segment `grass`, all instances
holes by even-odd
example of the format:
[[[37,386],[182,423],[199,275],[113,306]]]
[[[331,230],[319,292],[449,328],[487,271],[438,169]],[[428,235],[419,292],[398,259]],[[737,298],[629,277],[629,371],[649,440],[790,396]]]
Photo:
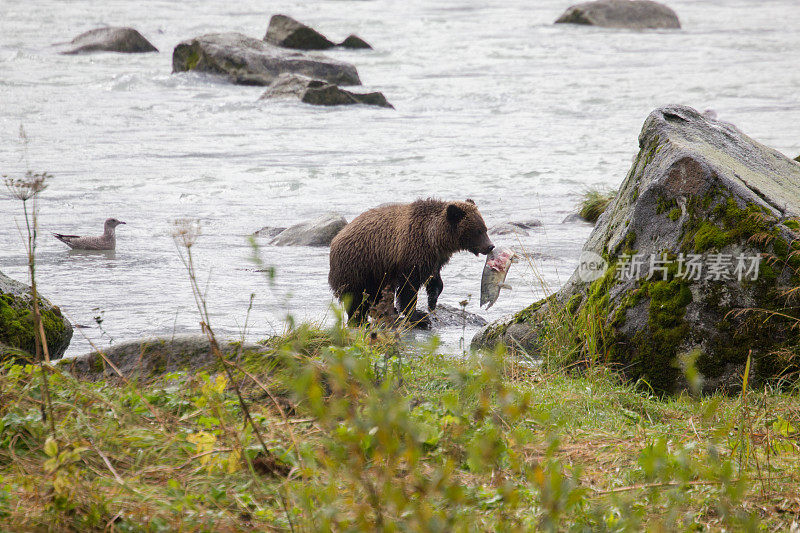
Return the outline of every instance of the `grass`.
[[[84,382],[50,368],[50,390],[59,441],[49,438],[49,425],[42,420],[40,366],[5,365],[0,374],[0,529],[79,531],[110,529],[121,531],[356,530],[390,529],[435,530],[590,529],[595,530],[694,529],[788,528],[800,510],[800,464],[798,457],[800,410],[796,390],[745,391],[741,397],[657,398],[620,382],[611,371],[575,376],[528,367],[500,354],[460,361],[432,350],[404,355],[402,346],[360,332],[301,328],[269,343],[273,352],[260,372],[257,359],[231,369],[266,444],[265,451],[243,418],[238,397],[225,373],[174,373],[140,386]]]
[[[579,206],[579,216],[585,220],[591,222],[596,222],[609,205],[616,195],[616,190],[602,191],[598,189],[590,189],[584,193]]]

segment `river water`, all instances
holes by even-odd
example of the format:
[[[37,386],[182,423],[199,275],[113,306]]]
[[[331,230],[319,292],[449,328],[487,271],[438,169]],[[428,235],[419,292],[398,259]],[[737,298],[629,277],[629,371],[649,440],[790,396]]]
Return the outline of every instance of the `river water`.
[[[79,325],[67,355],[143,336],[198,332],[198,320],[188,281],[171,236],[175,218],[199,218],[203,232],[193,249],[215,328],[224,335],[240,336],[254,294],[246,336],[254,340],[283,330],[287,314],[297,321],[331,322],[327,248],[275,248],[260,240],[260,257],[278,273],[271,285],[253,262],[247,236],[263,226],[286,226],[333,210],[351,218],[378,203],[428,197],[475,200],[488,224],[537,218],[545,225],[527,237],[493,236],[494,243],[520,246],[532,254],[532,262],[515,264],[507,280],[512,286],[488,312],[477,309],[482,259],[462,252],[443,271],[445,289],[440,301],[453,305],[469,297],[468,309],[495,321],[557,288],[570,276],[591,226],[580,223],[561,224],[587,188],[618,186],[637,151],[637,136],[647,113],[660,104],[679,103],[711,109],[756,139],[793,157],[800,152],[800,11],[796,0],[675,0],[667,2],[680,16],[684,30],[635,32],[551,24],[571,2],[551,0],[457,1],[392,0],[185,2],[153,1],[0,1],[0,174],[21,175],[27,168],[55,175],[41,197],[38,278],[41,291]],[[364,107],[320,108],[293,102],[258,102],[263,88],[234,86],[197,74],[171,75],[171,50],[181,40],[209,32],[236,31],[261,38],[272,13],[287,13],[338,40],[354,32],[373,44],[375,51],[334,51],[326,54],[355,64],[367,89],[382,90],[397,110]],[[158,54],[61,56],[50,45],[105,24],[135,26],[162,51]],[[27,279],[20,231],[22,204],[0,193],[0,270],[19,280]],[[49,232],[99,234],[105,217],[121,218],[116,254],[71,254]],[[447,347],[456,350],[462,329],[439,331]],[[20,124],[28,134],[27,150],[19,138]]]

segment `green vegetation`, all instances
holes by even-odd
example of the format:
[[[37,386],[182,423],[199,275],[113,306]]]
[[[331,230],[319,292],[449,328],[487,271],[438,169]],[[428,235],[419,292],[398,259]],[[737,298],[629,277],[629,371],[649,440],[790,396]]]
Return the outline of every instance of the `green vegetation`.
[[[797,390],[744,391],[738,398],[722,397],[660,399],[624,383],[600,367],[575,375],[522,365],[502,352],[465,361],[440,355],[434,347],[411,355],[389,335],[365,334],[338,326],[328,331],[302,327],[269,342],[271,354],[262,368],[254,357],[232,370],[267,446],[262,447],[243,418],[238,399],[226,374],[177,372],[140,385],[83,382],[48,367],[57,441],[42,418],[39,367],[6,364],[0,373],[0,529],[75,531],[103,530],[110,523],[117,531],[344,530],[402,529],[451,531],[558,530],[727,529],[788,528],[795,513],[800,483]],[[681,291],[659,286],[652,290],[678,305]]]
[[[10,294],[0,294],[0,343],[12,347],[17,348],[29,354],[35,354],[34,313],[28,300],[16,298]],[[66,326],[57,309],[49,310],[41,308],[41,317],[48,339],[56,340],[61,343],[66,333]]]
[[[583,194],[583,198],[580,203],[579,216],[585,220],[591,222],[596,222],[609,205],[616,195],[616,190],[602,191],[596,189],[592,189]]]
[[[681,212],[680,208],[676,207],[672,209],[671,209],[668,214],[668,218],[673,221],[677,221],[680,217],[681,216]]]
[[[702,209],[697,205],[698,201],[690,202],[690,219],[684,233],[684,246],[691,249],[696,253],[701,253],[713,250],[719,250],[730,244],[743,242],[756,235],[773,236],[777,234],[775,227],[777,222],[765,208],[752,204],[740,207],[734,198],[721,196],[711,191],[702,201],[703,205]]]

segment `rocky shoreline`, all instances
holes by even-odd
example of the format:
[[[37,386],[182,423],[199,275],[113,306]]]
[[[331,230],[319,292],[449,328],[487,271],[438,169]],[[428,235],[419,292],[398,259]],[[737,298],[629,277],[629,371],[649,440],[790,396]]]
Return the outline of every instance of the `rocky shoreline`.
[[[588,263],[582,263],[562,289],[505,320],[488,326],[472,340],[475,348],[489,348],[501,343],[532,354],[541,353],[549,338],[558,337],[580,358],[588,345],[606,355],[604,363],[619,369],[632,380],[644,379],[653,389],[669,392],[696,387],[706,392],[737,389],[749,359],[753,380],[762,382],[797,370],[800,312],[791,290],[800,283],[800,163],[756,142],[729,123],[718,121],[689,107],[673,105],[655,109],[645,121],[639,139],[640,152],[615,198],[599,220],[583,250]],[[564,335],[564,323],[573,323],[576,329]],[[602,268],[593,272],[590,261],[596,261]]]

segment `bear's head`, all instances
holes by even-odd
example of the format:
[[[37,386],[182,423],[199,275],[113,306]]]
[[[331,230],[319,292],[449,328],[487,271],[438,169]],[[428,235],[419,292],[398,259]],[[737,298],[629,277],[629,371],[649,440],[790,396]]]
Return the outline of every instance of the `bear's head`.
[[[489,254],[494,247],[488,236],[486,225],[474,202],[470,198],[465,202],[453,202],[448,204],[446,208],[446,215],[447,221],[455,235],[459,250],[467,250],[476,255],[481,254]]]

